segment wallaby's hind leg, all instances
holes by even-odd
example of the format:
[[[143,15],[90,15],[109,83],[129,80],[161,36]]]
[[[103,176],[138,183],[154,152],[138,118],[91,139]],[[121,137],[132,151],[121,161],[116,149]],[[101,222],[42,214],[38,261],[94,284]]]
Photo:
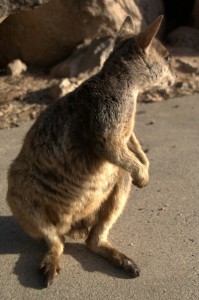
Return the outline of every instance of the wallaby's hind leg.
[[[99,213],[99,219],[97,224],[92,228],[88,237],[86,243],[89,249],[98,254],[109,260],[111,263],[117,267],[122,268],[126,271],[133,277],[139,276],[140,271],[134,262],[124,254],[115,249],[107,239],[109,231],[114,223],[117,219],[121,213],[126,203],[129,194],[131,182],[131,177],[126,171],[123,176],[119,179],[113,191],[110,196],[107,200],[102,206]]]
[[[45,282],[48,288],[53,282],[56,275],[60,273],[61,268],[60,267],[60,257],[63,252],[64,244],[64,238],[59,236],[55,230],[56,229],[50,230],[48,228],[48,233],[43,237],[46,241],[49,248],[48,252],[47,252],[42,261],[41,266],[41,271],[44,277]]]

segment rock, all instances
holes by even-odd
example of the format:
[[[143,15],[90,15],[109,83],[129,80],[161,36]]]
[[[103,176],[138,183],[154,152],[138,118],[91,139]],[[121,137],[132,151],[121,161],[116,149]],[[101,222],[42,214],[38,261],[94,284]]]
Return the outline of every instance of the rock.
[[[16,13],[22,10],[32,9],[41,5],[48,2],[50,0],[21,0],[17,1],[9,0],[1,0],[0,9],[0,23],[8,16],[11,14]]]
[[[195,0],[195,3],[193,11],[193,15],[194,27],[198,28],[199,30],[199,0]]]
[[[188,89],[188,87],[189,87],[187,82],[184,82],[180,81],[176,83],[175,86],[177,89],[182,89],[180,90],[184,89]],[[175,108],[177,108],[176,106]]]
[[[85,79],[92,75],[100,69],[110,53],[112,51],[114,43],[114,39],[110,37],[105,39],[105,38],[96,39],[86,45],[77,48],[75,52],[64,61],[52,68],[50,72],[52,76],[61,77],[75,77],[79,76]]]
[[[149,5],[147,0],[108,0],[83,0],[64,0],[51,0],[46,4],[34,10],[21,12],[16,15],[9,16],[0,26],[0,65],[5,65],[10,61],[17,57],[29,64],[40,66],[52,66],[68,57],[74,50],[79,45],[87,39],[92,40],[103,37],[114,37],[126,15],[131,15],[138,30],[149,21],[155,18],[163,9],[162,0],[155,0]]]
[[[26,64],[24,64],[21,60],[17,59],[16,59],[12,61],[7,65],[7,74],[13,76],[18,76],[20,75],[27,70],[27,68]]]
[[[191,73],[199,74],[199,59],[195,59],[192,57],[190,61],[190,58],[179,57],[181,58],[177,59],[176,58],[176,62],[179,62],[180,66],[182,72]]]
[[[180,27],[170,33],[167,38],[168,41],[171,46],[180,47],[184,47],[199,50],[199,30],[191,27],[182,26],[184,27]]]
[[[72,82],[67,78],[63,80],[62,80],[60,84],[51,88],[49,92],[50,99],[57,100],[64,96],[68,93],[74,90],[77,86],[78,85]]]
[[[184,73],[188,73],[193,74],[193,73],[197,75],[199,74],[199,51],[197,51],[193,49],[184,47],[185,48],[179,47],[181,48],[175,48],[171,50],[173,58],[174,65],[172,66],[179,71]]]
[[[34,120],[37,116],[37,115],[36,111],[32,111],[32,113],[31,111],[29,115],[31,120]]]

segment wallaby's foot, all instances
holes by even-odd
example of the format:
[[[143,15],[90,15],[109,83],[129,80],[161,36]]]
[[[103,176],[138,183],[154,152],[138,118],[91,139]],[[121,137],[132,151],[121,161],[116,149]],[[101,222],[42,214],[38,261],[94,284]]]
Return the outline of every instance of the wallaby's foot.
[[[55,278],[55,276],[59,274],[61,270],[60,265],[60,261],[59,257],[54,255],[55,254],[48,253],[44,258],[41,264],[40,270],[44,279],[45,284],[48,288],[52,284]]]
[[[108,242],[106,241],[100,242],[100,244],[96,245],[88,239],[86,242],[88,248],[94,252],[105,258],[113,265],[118,268],[122,268],[126,272],[133,278],[135,278],[139,276],[140,275],[140,271],[132,259],[129,258],[124,254],[120,252],[116,249]]]
[[[63,236],[59,237],[56,233],[57,232],[50,232],[49,230],[49,235],[45,237],[47,243],[49,247],[49,250],[42,260],[40,269],[44,278],[45,283],[48,288],[53,282],[55,278],[55,276],[59,274],[61,269],[60,266],[60,259],[62,252],[63,254],[64,242],[64,238]]]
[[[133,261],[133,260],[129,258],[124,254],[118,251],[117,249],[108,247],[107,248],[108,253],[109,257],[108,259],[115,267],[119,268],[124,269],[124,271],[128,273],[132,278],[135,278],[139,276],[140,275],[140,271],[137,266]]]
[[[123,255],[124,257],[119,261],[122,263],[121,268],[122,268],[133,278],[139,277],[140,275],[140,271],[136,264],[129,258],[127,256]],[[119,265],[118,267],[120,267]]]

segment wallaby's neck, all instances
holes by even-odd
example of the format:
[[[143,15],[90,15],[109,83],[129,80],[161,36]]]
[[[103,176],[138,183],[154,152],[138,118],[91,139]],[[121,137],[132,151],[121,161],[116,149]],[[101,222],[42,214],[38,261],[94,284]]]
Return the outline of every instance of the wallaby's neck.
[[[128,98],[132,100],[136,100],[139,92],[139,80],[138,75],[137,66],[133,67],[130,69],[126,62],[118,61],[112,66],[105,63],[105,64],[100,73],[107,87],[108,86],[109,86],[111,91],[119,97],[124,98],[122,97]]]

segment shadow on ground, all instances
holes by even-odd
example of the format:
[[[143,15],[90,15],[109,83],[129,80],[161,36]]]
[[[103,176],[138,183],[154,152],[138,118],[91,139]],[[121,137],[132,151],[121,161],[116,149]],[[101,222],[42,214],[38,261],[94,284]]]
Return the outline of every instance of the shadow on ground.
[[[13,272],[17,277],[21,285],[35,289],[40,289],[44,288],[44,284],[41,275],[39,271],[39,267],[41,260],[47,249],[44,241],[40,240],[35,240],[30,237],[22,230],[13,217],[9,216],[0,216],[0,255],[13,254],[19,256],[19,257],[13,269]],[[129,279],[129,275],[124,273],[123,271],[112,266],[104,259],[98,256],[87,249],[83,243],[66,242],[65,247],[64,254],[71,255],[74,259],[78,261],[83,269],[87,272],[97,272],[105,274],[109,276],[118,278]],[[63,256],[62,260],[68,258]],[[64,272],[62,269],[61,277]]]
[[[23,96],[23,101],[29,104],[44,104],[48,105],[53,103],[53,101],[49,96],[49,92],[51,88],[52,87],[49,87],[41,89],[34,91],[28,91],[24,97]]]
[[[46,250],[46,246],[44,242],[40,240],[34,240],[25,233],[22,230],[14,219],[14,217],[0,216],[0,255],[13,254],[19,256],[19,257],[13,269],[13,273],[16,274],[19,281],[23,286],[38,289],[43,289],[41,275],[39,274],[38,267],[43,256]]]

